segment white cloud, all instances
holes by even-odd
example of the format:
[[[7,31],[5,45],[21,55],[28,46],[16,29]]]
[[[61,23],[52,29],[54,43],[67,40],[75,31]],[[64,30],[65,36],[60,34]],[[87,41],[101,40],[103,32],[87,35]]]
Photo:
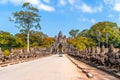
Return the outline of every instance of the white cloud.
[[[81,7],[82,11],[85,12],[90,12],[91,14],[92,10],[91,7],[87,6],[89,5],[83,4]]]
[[[88,13],[92,13],[101,12],[102,10],[102,6],[97,7],[93,7],[86,5],[88,4],[83,3],[81,7],[82,12]],[[79,6],[79,8],[80,8],[80,7]]]
[[[96,20],[92,18],[90,21],[92,22],[90,23],[95,23],[96,21]]]
[[[97,21],[93,18],[92,19],[84,18],[80,19],[82,18],[78,19],[83,22],[87,22],[94,23]]]
[[[41,4],[39,4],[38,8],[41,10],[49,11],[50,12],[54,11],[56,10],[52,7],[47,5]]]
[[[88,5],[81,0],[67,0],[68,2],[71,6],[72,10],[75,9],[81,10],[82,12],[87,13],[91,13],[102,12],[102,7],[103,9],[102,5],[100,6],[92,7]]]
[[[61,6],[65,6],[66,5],[66,1],[64,0],[59,0],[59,5]]]
[[[25,2],[29,2],[33,5],[40,9],[41,10],[49,11],[50,12],[55,11],[55,8],[51,6],[44,4],[39,0],[2,0],[2,2],[8,3],[9,2],[13,3],[15,5],[19,5]],[[45,0],[43,1],[49,2],[51,0]]]
[[[120,11],[120,3],[117,3],[115,4],[113,9],[116,11]]]
[[[113,5],[117,3],[120,3],[120,0],[103,0],[104,3],[107,4]]]
[[[92,13],[101,12],[102,10],[102,6],[94,7],[92,7],[88,5],[81,0],[58,0],[58,3],[60,7],[63,6],[67,6],[65,5],[69,4],[71,10],[76,9],[81,10],[83,12],[88,13]],[[2,3],[8,3],[9,2],[14,4],[15,5],[19,5],[25,2],[29,2],[35,6],[36,7],[40,9],[41,10],[49,11],[50,12],[55,11],[55,8],[54,7],[50,5],[50,2],[53,0],[2,0],[1,4]],[[116,10],[120,10],[116,7],[115,8]],[[41,3],[44,2],[48,4]]]
[[[74,5],[76,1],[77,0],[68,0],[68,2],[72,5]]]
[[[116,11],[120,11],[120,0],[103,0],[105,4],[112,6],[112,9]]]
[[[50,3],[50,0],[43,0],[45,1],[43,2]]]
[[[102,1],[106,4],[113,4],[118,0],[104,0]]]

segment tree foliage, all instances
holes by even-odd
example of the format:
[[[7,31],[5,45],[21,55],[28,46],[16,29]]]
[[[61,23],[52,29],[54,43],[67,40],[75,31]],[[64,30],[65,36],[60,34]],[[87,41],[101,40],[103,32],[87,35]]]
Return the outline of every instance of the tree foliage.
[[[10,55],[10,51],[8,50],[4,50],[4,54],[5,56],[9,56]]]
[[[90,30],[86,29],[82,30],[84,31],[79,32],[77,36],[80,37],[78,36],[88,37],[88,31]]]
[[[50,37],[46,37],[42,39],[42,44],[40,45],[44,45],[41,47],[47,47],[47,48],[51,46],[54,40],[54,38]]]
[[[107,40],[110,45],[112,43],[116,48],[118,46],[120,42],[119,29],[116,23],[110,22],[99,22],[95,24],[90,28],[88,35],[89,33],[89,37],[90,37],[96,41],[97,44],[99,39],[100,39],[101,45],[104,44],[105,46],[107,42]]]
[[[91,41],[93,40],[85,37],[79,36],[81,37],[77,37],[73,39],[73,38],[68,39],[68,43],[71,44],[79,50],[83,50],[88,47],[95,46],[96,45],[95,42]]]
[[[26,43],[27,37],[26,39],[26,34],[22,33],[18,33],[14,35],[10,34],[9,32],[1,31],[0,32],[0,46],[4,52],[5,49],[18,48],[25,48],[27,46]],[[30,41],[30,46],[33,47],[50,47],[54,40],[54,38],[50,37],[49,37],[45,34],[42,32],[34,31],[30,31],[30,36],[31,34]]]
[[[38,9],[33,7],[30,3],[24,3],[22,7],[25,9],[23,10],[21,10],[17,12],[14,12],[13,15],[15,19],[15,23],[18,24],[17,27],[22,29],[23,30],[30,31],[31,28],[35,27],[36,29],[39,28],[40,29],[41,28],[40,25],[40,17],[38,13],[40,11]]]
[[[76,38],[69,41],[69,43],[73,44],[73,45],[79,49],[84,49],[84,48],[96,45],[98,46],[100,41],[100,46],[105,45],[107,47],[111,44],[112,44],[116,47],[118,47],[120,43],[120,30],[117,24],[113,22],[103,21],[105,22],[99,22],[93,25],[90,29],[86,29],[78,33]]]
[[[14,45],[15,39],[13,35],[12,35],[8,32],[0,31],[0,47],[4,48],[3,49],[11,47],[10,46],[14,47]]]
[[[74,30],[73,28],[72,31],[71,29],[69,33],[71,37],[75,38],[76,36],[79,31],[78,29]]]
[[[31,5],[31,4],[27,2],[23,4],[22,7],[24,9],[13,13],[14,19],[15,17],[15,23],[18,25],[16,26],[22,30],[20,31],[24,31],[27,35],[27,51],[29,54],[29,33],[32,28],[38,29],[42,28],[40,26],[40,18],[39,13],[38,15],[39,10]]]

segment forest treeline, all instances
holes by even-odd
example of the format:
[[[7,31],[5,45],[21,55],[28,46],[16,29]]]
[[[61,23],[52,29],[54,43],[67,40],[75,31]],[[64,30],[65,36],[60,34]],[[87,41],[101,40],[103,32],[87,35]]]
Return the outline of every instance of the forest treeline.
[[[109,47],[110,44],[113,44],[115,48],[116,47],[119,47],[120,41],[120,29],[117,24],[112,22],[105,21],[103,22],[99,22],[95,24],[89,29],[87,29],[80,31],[77,29],[73,29],[68,33],[72,36],[66,40],[69,42],[67,43],[71,44],[78,49],[81,50],[85,49],[86,47],[99,46],[97,47],[104,45],[105,47]],[[21,32],[14,35],[10,34],[9,32],[1,31],[0,32],[0,45],[2,49],[20,48],[26,48],[27,44],[27,36],[26,38],[27,34],[23,31],[21,31]],[[30,47],[50,47],[54,41],[54,38],[52,37],[48,37],[47,34],[42,33],[44,32],[40,32],[32,30],[31,32],[30,30]]]
[[[85,29],[81,31],[78,30],[80,29],[74,29],[70,30],[69,34],[70,34],[72,38],[70,38],[68,39],[68,43],[73,45],[75,47],[80,50],[82,50],[88,47],[95,46],[101,47],[103,44],[105,47],[109,47],[110,44],[113,44],[115,48],[116,47],[119,47],[120,43],[120,29],[118,25],[116,23],[107,21],[102,21],[104,22],[100,22],[96,23],[89,28],[91,29]]]
[[[26,33],[22,32],[18,33],[14,35],[11,34],[11,33],[3,31],[0,31],[0,46],[2,50],[14,48],[26,48],[27,44],[27,38],[26,35],[27,37]],[[33,31],[34,30],[30,31],[30,47],[44,47],[42,48],[46,47],[50,47],[54,40],[54,38],[50,37],[49,37],[45,34],[43,32]]]

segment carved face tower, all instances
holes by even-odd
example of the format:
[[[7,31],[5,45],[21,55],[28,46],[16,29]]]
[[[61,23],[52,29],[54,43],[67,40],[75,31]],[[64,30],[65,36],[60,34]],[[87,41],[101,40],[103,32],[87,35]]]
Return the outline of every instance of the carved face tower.
[[[58,36],[55,36],[54,39],[55,39],[53,45],[52,43],[53,47],[52,45],[53,49],[52,47],[53,51],[56,51],[56,54],[57,52],[59,49],[59,47],[60,43],[62,45],[62,49],[63,47],[65,52],[66,40],[66,36],[63,36],[62,32],[60,31],[58,34]]]
[[[63,36],[61,30],[58,35],[58,43],[62,43],[63,41]]]

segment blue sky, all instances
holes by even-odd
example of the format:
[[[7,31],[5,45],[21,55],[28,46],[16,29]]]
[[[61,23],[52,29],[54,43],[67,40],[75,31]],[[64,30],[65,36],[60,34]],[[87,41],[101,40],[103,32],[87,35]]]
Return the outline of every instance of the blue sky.
[[[42,28],[41,31],[42,31],[46,34],[50,36],[54,36],[58,34],[59,31],[62,31],[63,34],[69,36],[69,31],[72,29],[78,29],[81,31],[84,29],[88,29],[94,24],[100,21],[109,21],[116,22],[119,26],[120,24],[120,0],[0,0],[0,30],[8,31],[9,32],[13,34],[19,33],[19,29],[15,27],[15,24],[9,21],[8,17],[12,16],[12,12],[18,11],[22,9],[21,6],[24,2],[29,2],[33,4],[33,6],[34,6],[40,10],[39,14],[43,17],[41,17],[41,21],[40,23]]]

